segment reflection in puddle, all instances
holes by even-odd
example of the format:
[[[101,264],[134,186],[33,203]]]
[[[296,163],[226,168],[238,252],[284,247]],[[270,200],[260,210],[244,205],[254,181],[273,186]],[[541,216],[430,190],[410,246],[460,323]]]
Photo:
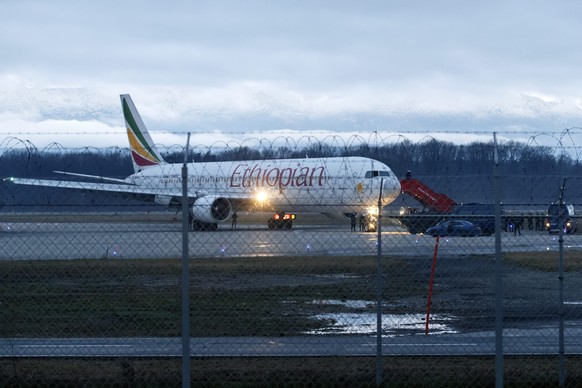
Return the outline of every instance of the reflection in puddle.
[[[344,311],[346,312],[329,313],[325,313],[314,315],[313,319],[329,323],[329,326],[307,332],[307,334],[375,334],[376,330],[376,321],[377,317],[375,312],[356,312]],[[388,336],[399,336],[406,335],[425,334],[426,324],[426,314],[382,314],[382,327],[383,335]],[[360,300],[315,300],[311,303],[318,305],[331,306],[336,306],[340,309],[345,310],[356,309],[360,310],[365,309],[369,311],[375,308],[375,302]],[[430,316],[429,329],[429,334],[434,334],[457,333],[451,326],[455,317],[435,314]]]

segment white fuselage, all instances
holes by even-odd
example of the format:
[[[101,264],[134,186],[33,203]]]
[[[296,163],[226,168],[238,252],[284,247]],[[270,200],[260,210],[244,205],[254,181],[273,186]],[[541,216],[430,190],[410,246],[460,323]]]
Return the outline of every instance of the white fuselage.
[[[226,198],[235,203],[254,201],[265,209],[304,212],[345,212],[360,211],[364,208],[377,205],[380,194],[381,181],[383,182],[382,195],[382,205],[390,203],[401,193],[399,181],[388,166],[375,160],[361,157],[335,157],[330,158],[262,160],[194,163],[187,164],[188,172],[188,180],[187,184],[189,197],[198,198],[206,196]],[[127,178],[128,182],[141,187],[147,187],[161,193],[176,192],[182,188],[182,164],[164,164],[149,167]],[[163,203],[163,193],[159,200]]]

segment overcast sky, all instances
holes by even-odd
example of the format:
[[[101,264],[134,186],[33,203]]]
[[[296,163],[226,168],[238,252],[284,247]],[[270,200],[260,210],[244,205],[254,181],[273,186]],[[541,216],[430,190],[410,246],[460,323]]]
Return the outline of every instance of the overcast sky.
[[[402,134],[411,138],[445,131],[450,139],[473,138],[482,131],[488,139],[494,130],[507,137],[513,133],[524,141],[542,132],[558,138],[564,129],[582,127],[582,2],[576,1],[134,1],[56,1],[0,0],[0,143],[13,136],[42,146],[55,141],[64,145],[125,145],[119,94],[130,93],[156,141],[168,144],[183,143],[184,137],[172,133],[190,131],[196,134],[196,141],[212,142],[239,132],[248,137],[284,130],[304,134],[321,133]],[[580,129],[570,131],[575,139]]]

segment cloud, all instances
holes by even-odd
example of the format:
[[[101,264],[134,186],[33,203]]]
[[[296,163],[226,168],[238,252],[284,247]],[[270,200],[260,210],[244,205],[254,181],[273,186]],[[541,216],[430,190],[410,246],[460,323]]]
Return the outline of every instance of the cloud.
[[[122,126],[118,94],[131,93],[147,124],[156,131],[214,133],[290,130],[438,132],[442,131],[558,131],[580,124],[582,116],[580,67],[582,54],[576,49],[582,28],[577,18],[582,4],[535,1],[468,3],[459,1],[399,3],[374,1],[300,2],[239,1],[158,3],[153,1],[43,2],[39,1],[0,2],[0,48],[3,53],[0,70],[1,133],[24,130],[22,123],[48,131],[47,122],[85,131],[116,130]]]

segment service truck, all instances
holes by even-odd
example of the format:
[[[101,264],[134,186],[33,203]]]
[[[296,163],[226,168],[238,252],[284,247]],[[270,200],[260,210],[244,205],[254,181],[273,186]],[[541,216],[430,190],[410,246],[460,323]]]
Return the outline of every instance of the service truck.
[[[575,233],[577,230],[577,224],[574,207],[572,204],[567,204],[551,203],[548,208],[546,223],[545,223],[547,231],[551,234],[559,233],[561,227],[564,233]]]

